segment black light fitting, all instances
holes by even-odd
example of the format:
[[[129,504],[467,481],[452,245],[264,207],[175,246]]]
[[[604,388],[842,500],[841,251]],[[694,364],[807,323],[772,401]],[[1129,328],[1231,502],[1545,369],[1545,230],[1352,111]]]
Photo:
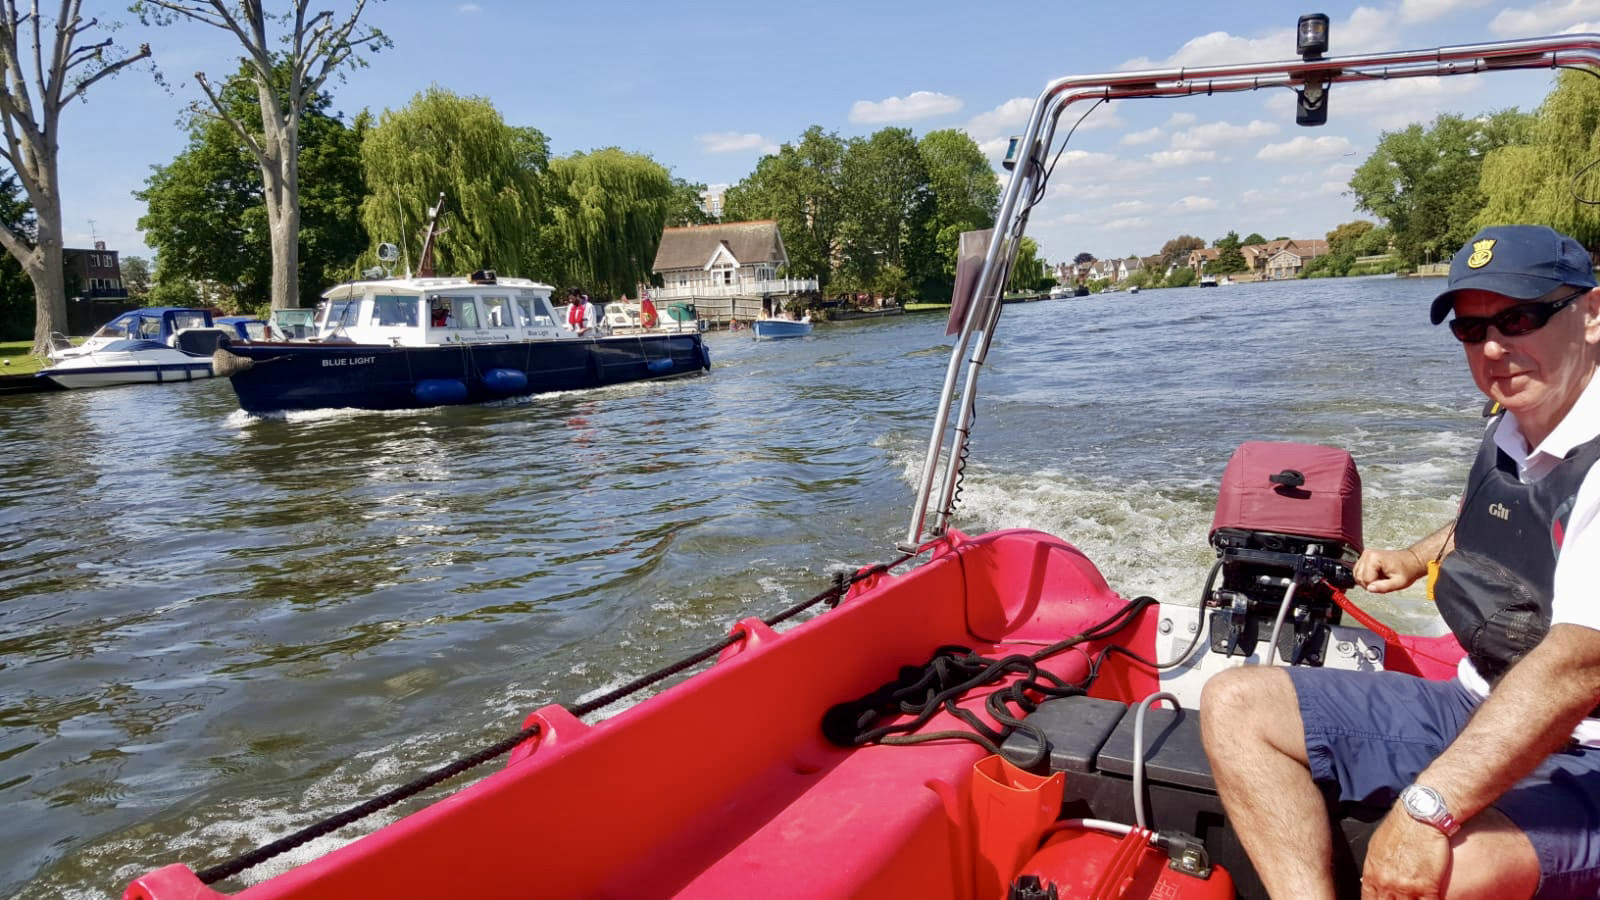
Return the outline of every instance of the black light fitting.
[[[1304,60],[1320,59],[1329,47],[1329,17],[1325,14],[1318,13],[1299,16],[1296,32],[1297,51]]]

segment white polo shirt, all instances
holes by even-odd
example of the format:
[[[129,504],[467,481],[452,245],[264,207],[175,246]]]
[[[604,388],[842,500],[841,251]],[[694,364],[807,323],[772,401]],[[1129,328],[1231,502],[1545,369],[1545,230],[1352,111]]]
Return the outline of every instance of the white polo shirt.
[[[1563,538],[1554,574],[1551,624],[1576,624],[1600,631],[1600,548],[1600,463],[1594,465],[1581,483]],[[1546,476],[1577,446],[1600,436],[1600,373],[1593,376],[1571,410],[1539,446],[1529,452],[1522,432],[1513,413],[1507,412],[1495,435],[1496,446],[1516,463],[1519,481],[1531,484]],[[1490,686],[1467,658],[1463,657],[1458,666],[1458,677],[1465,688],[1482,699],[1488,696]],[[1600,747],[1600,718],[1587,718],[1575,728],[1573,738],[1587,747]]]

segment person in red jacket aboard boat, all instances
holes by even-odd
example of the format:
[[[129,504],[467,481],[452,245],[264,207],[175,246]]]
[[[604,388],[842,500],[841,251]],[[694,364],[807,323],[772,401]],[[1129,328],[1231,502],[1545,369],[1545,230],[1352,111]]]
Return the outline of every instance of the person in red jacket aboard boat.
[[[1379,593],[1402,589],[1426,576],[1442,617],[1467,653],[1451,681],[1430,681],[1403,674],[1263,667],[1233,669],[1210,680],[1202,699],[1201,725],[1220,797],[1264,884],[1274,897],[1333,898],[1330,832],[1323,791],[1340,799],[1393,806],[1369,843],[1362,879],[1362,897],[1600,897],[1600,597],[1600,473],[1600,378],[1600,299],[1589,254],[1579,242],[1541,225],[1484,228],[1453,257],[1447,290],[1434,299],[1430,316],[1436,325],[1453,311],[1450,330],[1462,344],[1476,386],[1503,410],[1490,417],[1455,520],[1403,550],[1365,550],[1353,571],[1358,584]]]

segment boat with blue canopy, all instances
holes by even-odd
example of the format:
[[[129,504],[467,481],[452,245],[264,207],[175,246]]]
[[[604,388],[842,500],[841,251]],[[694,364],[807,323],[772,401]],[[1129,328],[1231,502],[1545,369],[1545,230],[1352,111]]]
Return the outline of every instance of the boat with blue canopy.
[[[229,332],[215,324],[207,309],[176,307],[150,307],[122,313],[100,328],[81,345],[74,345],[64,335],[52,335],[51,365],[36,375],[64,388],[90,388],[144,383],[165,384],[213,377],[212,353]]]

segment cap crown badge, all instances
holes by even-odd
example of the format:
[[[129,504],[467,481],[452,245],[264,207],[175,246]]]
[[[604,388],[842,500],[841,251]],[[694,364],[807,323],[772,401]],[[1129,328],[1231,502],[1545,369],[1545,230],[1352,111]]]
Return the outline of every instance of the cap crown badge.
[[[1493,247],[1496,243],[1496,239],[1483,239],[1473,243],[1473,250],[1466,262],[1467,267],[1475,269],[1480,268],[1486,265],[1492,260],[1493,252]]]

